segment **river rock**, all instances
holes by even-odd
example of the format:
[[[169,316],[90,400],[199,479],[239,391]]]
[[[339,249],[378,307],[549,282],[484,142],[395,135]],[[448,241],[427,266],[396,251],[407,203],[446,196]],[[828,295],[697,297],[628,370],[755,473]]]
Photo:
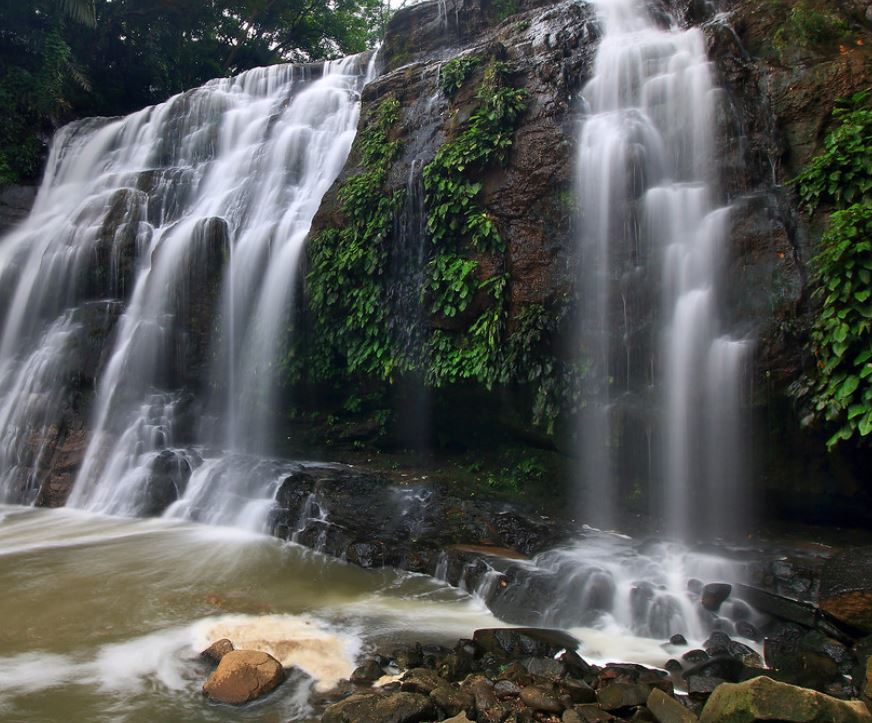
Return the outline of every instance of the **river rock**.
[[[473,695],[455,686],[447,685],[441,685],[431,690],[429,697],[436,706],[450,716],[462,715],[466,713],[474,713],[475,709],[475,700]]]
[[[322,723],[415,723],[434,719],[437,715],[434,705],[428,697],[416,693],[399,692],[386,695],[371,694],[365,695],[354,695],[327,708],[322,717]]]
[[[559,701],[553,690],[543,685],[534,685],[523,688],[520,693],[521,700],[529,707],[535,711],[539,711],[547,713],[560,713],[567,707]]]
[[[608,711],[614,711],[635,706],[644,705],[651,692],[651,687],[643,684],[613,683],[596,691],[597,702],[604,709]]]
[[[700,717],[700,723],[754,723],[758,721],[778,721],[782,723],[872,723],[872,716],[861,701],[843,701],[812,690],[774,681],[770,678],[763,676],[738,684],[725,684],[718,687],[710,697]]]
[[[872,546],[851,548],[839,553],[825,563],[821,577],[819,607],[841,622],[854,627],[866,633],[872,633]]]
[[[732,585],[725,583],[711,583],[704,586],[700,601],[702,607],[712,612],[718,612],[723,602],[730,596],[732,589]]]
[[[375,659],[368,659],[354,670],[349,678],[351,682],[357,684],[370,684],[381,678],[384,673],[381,665]]]
[[[647,700],[646,705],[658,723],[695,723],[698,719],[696,715],[679,702],[659,689],[653,689]]]
[[[573,710],[578,716],[582,723],[607,723],[613,721],[618,720],[615,716],[596,705],[590,704],[574,706]]]
[[[477,648],[480,653],[492,653],[507,657],[551,657],[564,650],[576,650],[581,643],[569,634],[557,630],[533,628],[494,628],[476,630],[473,639]]]
[[[265,652],[246,650],[234,650],[223,655],[217,668],[210,676],[203,687],[203,693],[216,702],[240,705],[268,694],[285,680],[284,670],[280,662]]]
[[[447,681],[441,677],[434,671],[426,668],[418,668],[407,671],[403,676],[401,682],[401,690],[407,692],[419,693],[425,695],[429,695],[435,688],[446,685]]]
[[[213,642],[210,646],[200,653],[200,657],[212,663],[217,665],[226,654],[234,650],[233,643],[228,639],[224,638]]]

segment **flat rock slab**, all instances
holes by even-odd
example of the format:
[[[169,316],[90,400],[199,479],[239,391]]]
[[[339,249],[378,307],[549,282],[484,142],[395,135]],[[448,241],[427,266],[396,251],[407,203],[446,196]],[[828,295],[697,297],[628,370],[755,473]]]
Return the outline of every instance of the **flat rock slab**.
[[[203,686],[203,693],[216,702],[240,705],[268,694],[285,680],[284,670],[280,662],[265,652],[246,650],[236,650],[225,653],[217,667]]]
[[[764,676],[737,684],[723,684],[717,687],[706,704],[700,717],[700,723],[755,723],[759,721],[778,721],[782,723],[872,723],[872,716],[862,701],[843,701],[812,690],[778,682]]]

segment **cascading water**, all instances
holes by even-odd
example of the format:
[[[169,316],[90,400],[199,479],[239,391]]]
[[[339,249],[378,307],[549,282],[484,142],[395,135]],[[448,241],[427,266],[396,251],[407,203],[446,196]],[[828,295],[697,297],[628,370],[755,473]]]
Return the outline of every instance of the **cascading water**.
[[[54,393],[59,389],[75,308],[89,298],[128,298],[99,379],[92,418],[93,433],[69,505],[118,514],[141,514],[158,456],[180,442],[201,441],[219,450],[264,452],[270,449],[271,402],[302,245],[321,200],[343,167],[357,128],[360,91],[374,70],[374,57],[357,56],[319,66],[273,66],[218,80],[122,119],[88,121],[67,126],[56,138],[45,178],[32,216],[0,246],[0,275],[7,301],[0,354],[4,383],[0,436],[4,466],[17,480],[3,483],[9,498],[21,499],[10,487],[35,484],[21,467],[40,450],[31,449],[42,428],[58,424]],[[203,465],[194,453],[176,450],[174,463],[181,472],[170,476],[178,495],[194,468],[189,499],[172,510],[224,523],[247,514],[238,499],[269,496],[281,471],[272,468],[256,483],[208,458]],[[194,389],[207,398],[205,422],[196,430],[190,415],[191,394],[179,389]],[[213,514],[203,510],[206,491]]]
[[[641,489],[648,489],[654,510],[670,536],[685,538],[704,530],[708,536],[730,533],[736,523],[729,511],[741,497],[742,461],[741,396],[749,343],[723,334],[718,295],[718,273],[729,222],[730,207],[718,207],[716,142],[718,105],[722,100],[706,55],[702,29],[659,28],[641,0],[595,0],[603,31],[592,78],[582,92],[589,110],[581,132],[578,166],[579,205],[581,209],[581,343],[586,372],[581,451],[585,492],[583,517],[599,527],[617,525],[616,502]]]

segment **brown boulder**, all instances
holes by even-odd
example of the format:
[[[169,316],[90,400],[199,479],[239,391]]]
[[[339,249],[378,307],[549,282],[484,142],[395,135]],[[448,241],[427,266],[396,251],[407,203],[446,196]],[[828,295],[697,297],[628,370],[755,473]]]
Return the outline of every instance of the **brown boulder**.
[[[225,653],[218,666],[203,686],[203,693],[216,702],[240,705],[265,695],[275,689],[285,678],[284,670],[280,662],[268,654],[260,651],[242,650],[236,650]]]

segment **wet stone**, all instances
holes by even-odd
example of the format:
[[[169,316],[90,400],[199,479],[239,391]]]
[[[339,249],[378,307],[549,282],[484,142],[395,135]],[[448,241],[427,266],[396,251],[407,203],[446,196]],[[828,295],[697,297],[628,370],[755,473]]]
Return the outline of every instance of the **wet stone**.
[[[523,702],[533,710],[549,713],[559,713],[563,711],[565,707],[553,693],[554,692],[543,686],[529,686],[522,689],[520,693],[520,697]]]
[[[760,633],[754,625],[749,622],[743,620],[738,622],[735,625],[737,635],[757,642],[761,639]]]
[[[647,701],[647,707],[651,712],[657,723],[696,723],[698,717],[677,700],[656,689],[652,691]]]
[[[725,583],[711,583],[704,586],[700,601],[703,608],[712,612],[718,612],[721,606],[729,597],[732,591],[732,585]]]
[[[685,646],[688,644],[686,639],[683,635],[679,634],[674,634],[676,635],[671,636],[669,642],[670,644],[678,646]]]
[[[533,657],[524,659],[521,662],[530,674],[539,677],[551,679],[555,679],[566,675],[566,666],[561,662],[552,658]]]
[[[465,713],[472,713],[475,709],[475,699],[471,694],[455,686],[443,685],[433,689],[430,693],[429,696],[433,703],[450,716],[454,716]]]
[[[695,665],[703,662],[709,659],[709,655],[704,650],[694,649],[685,653],[681,656],[682,660],[691,665]]]
[[[670,659],[665,663],[664,667],[668,672],[673,673],[679,673],[683,670],[683,666],[679,661],[674,659]]]
[[[246,650],[235,650],[226,653],[203,687],[203,693],[213,701],[234,705],[240,705],[268,694],[284,681],[285,674],[281,663],[265,652]]]
[[[226,654],[234,650],[233,643],[228,639],[224,638],[213,642],[210,646],[200,653],[200,657],[212,663],[217,665]]]
[[[382,677],[383,673],[382,667],[375,659],[369,659],[354,670],[350,677],[351,682],[357,684],[370,684]]]
[[[608,711],[614,711],[635,706],[644,705],[651,691],[651,687],[644,684],[613,683],[596,691],[598,705]]]
[[[596,692],[585,681],[572,678],[565,678],[560,684],[562,690],[569,696],[573,703],[580,704],[596,702]]]
[[[419,693],[425,695],[429,695],[431,691],[436,688],[447,684],[447,681],[440,676],[435,672],[426,668],[417,668],[407,671],[403,676],[401,682],[401,690],[405,692]]]
[[[500,680],[495,683],[494,688],[494,692],[498,699],[502,700],[511,697],[517,697],[521,692],[521,688],[513,682],[509,680]]]

